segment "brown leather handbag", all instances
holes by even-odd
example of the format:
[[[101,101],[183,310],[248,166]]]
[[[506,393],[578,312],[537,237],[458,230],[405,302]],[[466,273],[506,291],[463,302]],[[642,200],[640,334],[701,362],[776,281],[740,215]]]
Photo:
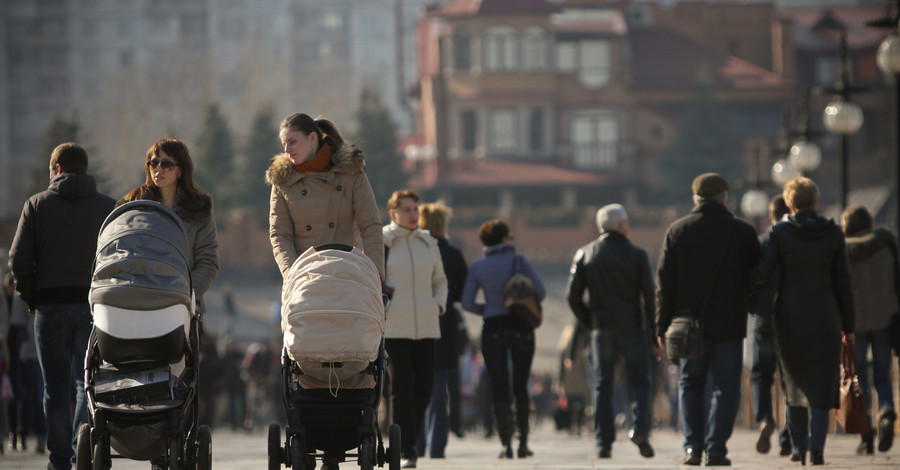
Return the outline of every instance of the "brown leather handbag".
[[[846,433],[853,434],[865,434],[868,430],[865,398],[857,376],[857,366],[852,346],[842,341],[842,350],[839,409],[835,411],[836,419],[841,425]]]

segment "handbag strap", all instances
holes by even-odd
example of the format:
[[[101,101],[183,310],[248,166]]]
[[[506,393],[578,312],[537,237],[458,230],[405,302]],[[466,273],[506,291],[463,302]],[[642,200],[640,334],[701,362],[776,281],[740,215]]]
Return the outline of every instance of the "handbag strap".
[[[519,259],[519,255],[514,253],[514,260],[512,266],[512,271],[510,276],[507,282],[513,277],[517,274],[518,270]]]
[[[848,377],[852,377],[857,376],[857,367],[854,350],[852,346],[847,343],[842,341],[842,364]]]
[[[702,322],[705,312],[712,294],[715,290],[715,286],[719,277],[724,260],[729,250],[736,223],[733,214],[732,219],[731,230],[725,248],[721,254],[718,263],[712,284],[708,293],[704,300],[704,302],[698,315],[697,319]]]

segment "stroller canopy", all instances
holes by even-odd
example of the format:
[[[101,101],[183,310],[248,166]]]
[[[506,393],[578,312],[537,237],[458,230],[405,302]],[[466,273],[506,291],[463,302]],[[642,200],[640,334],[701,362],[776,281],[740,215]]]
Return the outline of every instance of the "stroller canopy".
[[[321,367],[322,361],[340,361],[344,363],[342,375],[356,373],[377,358],[384,329],[384,308],[381,295],[380,277],[373,262],[360,249],[335,245],[325,245],[308,249],[296,260],[283,284],[282,299],[282,328],[285,346],[291,359],[299,363],[304,372],[315,374],[311,366]]]
[[[99,234],[90,293],[91,303],[132,310],[156,310],[183,303],[192,312],[192,290],[190,272],[188,243],[186,233],[176,213],[165,205],[154,201],[142,200],[126,203],[115,209],[105,220]]]

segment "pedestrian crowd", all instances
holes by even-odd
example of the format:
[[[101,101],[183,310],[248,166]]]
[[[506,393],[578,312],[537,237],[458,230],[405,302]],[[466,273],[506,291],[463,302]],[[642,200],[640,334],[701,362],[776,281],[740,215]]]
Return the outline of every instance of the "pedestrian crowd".
[[[466,419],[482,423],[485,435],[499,438],[501,459],[528,458],[535,452],[527,437],[535,421],[553,407],[558,428],[594,430],[597,458],[612,458],[617,428],[628,426],[627,437],[646,459],[656,456],[651,441],[655,406],[667,406],[683,435],[684,465],[729,466],[728,445],[739,409],[748,313],[752,315],[752,396],[758,429],[757,452],[769,453],[777,419],[773,412],[772,391],[777,370],[786,406],[785,427],[778,434],[779,454],[803,464],[823,465],[829,417],[839,403],[842,348],[854,351],[862,384],[868,384],[870,352],[877,408],[860,440],[860,454],[891,449],[896,416],[889,373],[900,334],[900,267],[897,238],[890,230],[874,226],[871,214],[859,205],[845,209],[839,224],[818,214],[818,187],[810,178],[795,177],[770,204],[770,228],[762,235],[728,210],[729,182],[714,172],[698,176],[691,185],[693,211],[668,226],[654,274],[647,252],[631,242],[628,212],[620,203],[603,206],[595,217],[600,236],[577,250],[572,263],[565,295],[574,317],[561,338],[556,401],[548,379],[534,376],[535,327],[510,304],[510,279],[522,278],[538,306],[548,293],[533,263],[516,249],[510,227],[504,220],[485,220],[478,232],[484,255],[469,265],[447,235],[451,210],[441,202],[425,202],[411,189],[397,189],[385,204],[390,221],[386,226],[367,175],[362,149],[344,139],[333,122],[299,113],[285,117],[277,132],[285,152],[273,158],[264,178],[270,185],[269,234],[275,262],[285,278],[306,249],[331,243],[357,247],[372,261],[386,299],[384,346],[388,367],[384,397],[385,417],[402,428],[401,467],[417,468],[419,457],[444,458],[450,432],[462,436]],[[88,300],[97,235],[105,218],[118,204],[149,199],[173,209],[186,231],[197,314],[207,312],[204,296],[219,272],[213,198],[196,184],[189,148],[179,139],[163,138],[148,148],[144,160],[145,181],[117,201],[97,191],[84,149],[73,143],[60,144],[49,157],[50,187],[26,201],[10,251],[0,310],[0,397],[3,401],[0,430],[9,432],[9,449],[26,449],[29,435],[37,452],[48,452],[48,470],[68,470],[75,462],[76,431],[89,417],[85,402],[83,362],[93,321]],[[246,431],[283,418],[281,411],[280,345],[267,339],[247,346],[232,339],[237,309],[229,284],[223,289],[224,337],[205,330],[201,349],[200,421]],[[687,322],[700,329],[695,352],[682,354],[669,333]],[[482,317],[480,342],[468,337],[462,312]],[[156,457],[150,467],[163,468],[165,459]],[[322,468],[337,468],[337,461],[325,460]],[[664,389],[672,401],[656,399]],[[672,368],[659,366],[668,354]]]

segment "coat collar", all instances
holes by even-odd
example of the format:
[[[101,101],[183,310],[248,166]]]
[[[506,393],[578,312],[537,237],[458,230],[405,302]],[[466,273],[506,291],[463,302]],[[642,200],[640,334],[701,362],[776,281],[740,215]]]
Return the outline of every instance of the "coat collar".
[[[332,173],[344,173],[354,175],[365,171],[365,162],[362,153],[354,144],[343,144],[332,155],[332,164],[330,168],[322,172],[308,173],[301,172],[295,169],[292,162],[287,154],[279,154],[272,158],[265,175],[266,184],[281,186],[289,186],[307,176],[315,176],[326,177]]]
[[[394,240],[404,238],[417,238],[422,240],[428,244],[435,243],[436,245],[437,241],[427,230],[417,228],[413,230],[403,227],[392,221],[389,225],[383,227],[383,236],[385,245],[391,246]]]

